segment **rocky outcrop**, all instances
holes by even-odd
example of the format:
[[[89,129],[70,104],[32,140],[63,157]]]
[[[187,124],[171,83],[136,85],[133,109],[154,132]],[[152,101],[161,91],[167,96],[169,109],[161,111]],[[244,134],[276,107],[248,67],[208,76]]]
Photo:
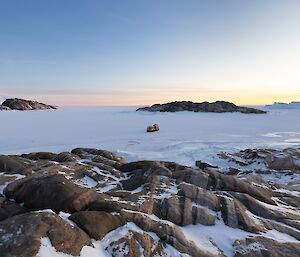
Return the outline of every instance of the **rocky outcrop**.
[[[149,107],[146,107],[138,108],[137,111],[163,112],[177,112],[181,111],[202,112],[217,112],[215,113],[233,112],[249,113],[258,114],[262,114],[266,113],[266,111],[260,110],[253,108],[238,106],[232,103],[224,101],[218,101],[211,103],[207,102],[197,103],[189,101],[175,101],[177,102],[173,102],[162,104],[155,104]]]
[[[282,150],[268,149],[248,149],[235,153],[230,153],[222,152],[218,154],[219,158],[226,160],[229,162],[234,163],[241,167],[247,167],[256,165],[259,169],[266,169],[266,168],[274,170],[300,170],[300,148],[287,148]]]
[[[109,256],[148,257],[161,256],[223,257],[229,254],[236,257],[247,256],[281,256],[294,257],[299,256],[300,232],[300,186],[300,182],[294,181],[293,188],[285,184],[286,178],[283,183],[267,181],[252,169],[256,165],[260,165],[273,172],[297,174],[299,149],[274,150],[270,149],[245,150],[238,153],[221,153],[219,157],[228,161],[232,168],[241,169],[237,176],[221,172],[220,167],[200,161],[197,168],[189,167],[172,162],[156,161],[139,161],[127,163],[122,157],[105,150],[86,148],[76,148],[70,152],[56,153],[41,152],[10,156],[0,155],[0,246],[1,256],[8,257],[12,256],[33,257],[38,255],[39,250],[52,245],[56,251],[78,257],[83,251],[105,251]]]
[[[273,188],[284,187],[283,190],[300,190],[300,148],[273,149],[248,149],[233,153],[225,152],[218,153],[218,158],[222,159],[222,167],[217,167],[227,174],[232,174],[244,179],[253,184],[260,185],[261,189],[267,184],[272,184]],[[283,195],[281,191],[279,195],[280,200],[284,198],[291,206],[298,206],[300,202],[295,202],[295,198],[290,198],[289,195]],[[205,169],[210,171],[210,168]],[[283,185],[278,185],[278,183]]]
[[[2,104],[0,107],[0,110],[17,110],[21,111],[30,110],[43,110],[56,109],[56,107],[51,105],[49,105],[42,103],[34,101],[22,99],[14,98],[10,98],[12,99],[6,99]]]

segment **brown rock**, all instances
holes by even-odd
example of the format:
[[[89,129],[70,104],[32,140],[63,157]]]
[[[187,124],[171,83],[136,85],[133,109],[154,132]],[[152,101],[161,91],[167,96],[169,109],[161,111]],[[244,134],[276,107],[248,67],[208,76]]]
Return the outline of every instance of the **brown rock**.
[[[235,253],[234,257],[291,257],[296,257],[300,256],[300,243],[299,243],[279,242],[268,238],[260,237],[249,238],[235,242],[234,249],[235,249]]]
[[[148,132],[156,132],[160,130],[158,129],[160,129],[158,124],[153,124],[152,126],[148,126],[146,130]]]
[[[57,154],[53,159],[54,161],[61,162],[75,162],[79,160],[80,160],[79,156],[76,155],[68,152],[64,152]]]
[[[92,238],[99,240],[103,239],[104,236],[111,231],[116,229],[119,227],[124,225],[125,223],[124,219],[118,215],[114,215],[110,213],[101,211],[83,211],[81,212],[77,212],[72,214],[69,218],[69,219],[73,221],[82,229]]]
[[[116,242],[113,242],[105,249],[111,253],[112,257],[122,256],[127,257],[136,257],[145,256],[149,257],[162,256],[166,256],[164,252],[165,247],[162,241],[155,242],[155,241],[149,234],[145,233],[140,233],[129,229],[128,233],[123,236]]]
[[[297,165],[294,161],[294,160],[292,156],[285,153],[279,153],[277,154],[272,154],[268,155],[265,159],[266,163],[270,169],[279,170],[298,170],[300,169],[300,165]]]
[[[97,198],[97,193],[93,190],[82,188],[74,184],[61,175],[47,175],[45,176],[31,176],[11,183],[5,188],[4,192],[7,197],[14,200],[18,203],[24,203],[25,206],[31,210],[51,209],[56,212],[62,211],[70,213],[81,210],[87,207],[89,203],[94,202]]]
[[[76,256],[78,256],[83,246],[92,246],[90,239],[82,230],[76,227],[72,227],[69,223],[63,220],[58,216],[52,213],[47,212],[43,213],[28,213],[15,216],[0,222],[0,251],[2,257],[9,257],[13,256],[24,257],[35,257],[39,250],[41,237],[49,237],[50,241],[57,251]]]
[[[6,218],[20,214],[24,213],[28,210],[26,208],[19,205],[12,201],[10,201],[7,199],[3,197],[0,197],[0,221],[5,220]]]
[[[25,154],[21,155],[21,157],[33,160],[51,160],[55,158],[56,156],[56,154],[55,153],[47,152],[32,152],[34,153]]]
[[[23,158],[15,156],[10,156],[0,155],[0,172],[3,172],[12,174],[22,172],[22,171],[28,164],[29,162],[30,161]]]

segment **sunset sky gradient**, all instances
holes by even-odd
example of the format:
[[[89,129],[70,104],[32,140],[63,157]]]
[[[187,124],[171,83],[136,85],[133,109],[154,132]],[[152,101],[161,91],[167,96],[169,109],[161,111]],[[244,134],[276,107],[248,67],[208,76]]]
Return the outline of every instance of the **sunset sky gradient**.
[[[48,1],[34,0],[20,1],[14,0],[0,1],[0,97],[19,97],[33,99],[59,105],[143,105],[176,100],[210,101],[226,100],[241,104],[265,104],[277,101],[300,101],[300,0],[295,0],[179,0],[146,1],[134,0],[102,0],[54,0]]]

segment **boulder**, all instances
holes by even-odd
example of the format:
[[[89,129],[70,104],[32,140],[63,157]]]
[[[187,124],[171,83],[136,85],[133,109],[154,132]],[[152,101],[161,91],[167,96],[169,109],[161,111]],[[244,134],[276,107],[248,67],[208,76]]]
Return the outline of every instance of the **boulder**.
[[[34,152],[32,153],[26,154],[22,154],[21,157],[26,158],[32,160],[53,160],[56,156],[56,154],[55,153],[47,152]]]
[[[40,242],[41,238],[49,237],[51,244],[55,247],[56,251],[68,254],[75,256],[79,256],[83,246],[92,246],[91,241],[87,234],[77,227],[73,227],[54,213],[49,212],[33,213],[35,212],[18,215],[8,218],[1,222],[0,223],[0,251],[2,257],[10,257],[14,256],[23,257],[32,257],[36,256],[40,248],[41,243]]]
[[[75,162],[80,160],[80,157],[74,154],[67,152],[64,152],[60,153],[54,156],[53,161],[60,162]]]
[[[13,199],[18,203],[24,203],[24,205],[31,210],[35,210],[50,209],[56,212],[64,211],[62,212],[72,213],[76,211],[79,211],[87,207],[89,203],[94,202],[97,198],[97,193],[92,189],[82,188],[74,184],[65,178],[64,176],[55,174],[56,175],[33,176],[22,179],[11,183],[5,188],[4,193],[8,198]]]
[[[184,196],[189,199],[196,204],[204,206],[214,211],[220,211],[221,205],[219,197],[217,196],[212,192],[194,185],[192,184],[184,183],[180,183],[178,187],[179,189],[178,195]]]
[[[22,170],[27,166],[30,161],[20,157],[14,156],[12,156],[0,155],[0,172],[3,172],[13,174],[18,173],[22,173]]]
[[[0,221],[4,220],[9,217],[13,216],[27,212],[27,210],[25,207],[18,205],[18,204],[3,197],[0,197]]]
[[[280,153],[276,154],[272,154],[268,155],[265,159],[267,165],[270,169],[279,170],[300,170],[300,162],[299,164],[295,162],[293,157],[292,156],[285,153]]]
[[[158,124],[154,124],[152,125],[147,127],[146,131],[149,132],[154,132],[159,131],[160,128]]]
[[[193,206],[192,202],[189,198],[174,196],[169,198],[165,198],[162,202],[161,207],[161,215],[160,215],[162,219],[168,220],[177,225],[182,226],[192,224],[215,225],[215,216],[210,213],[204,208],[200,206]]]
[[[106,249],[106,251],[110,252],[111,256],[135,257],[144,256],[150,257],[161,256],[170,256],[166,252],[166,246],[161,240],[157,241],[147,233],[143,232],[139,232],[131,230],[129,230],[126,234],[121,236],[121,238],[116,241],[112,242]]]
[[[238,228],[243,230],[246,231],[254,233],[264,232],[266,230],[263,224],[259,222],[249,215],[252,215],[247,210],[245,206],[243,206],[240,202],[235,199],[221,196],[221,206],[222,217],[226,225],[231,227],[234,228]]]
[[[125,223],[124,219],[121,216],[112,214],[112,213],[101,211],[83,211],[81,212],[77,212],[72,214],[69,218],[69,219],[73,221],[82,229],[92,238],[99,240],[103,239],[104,236],[111,231],[116,229],[119,227],[124,225]]]

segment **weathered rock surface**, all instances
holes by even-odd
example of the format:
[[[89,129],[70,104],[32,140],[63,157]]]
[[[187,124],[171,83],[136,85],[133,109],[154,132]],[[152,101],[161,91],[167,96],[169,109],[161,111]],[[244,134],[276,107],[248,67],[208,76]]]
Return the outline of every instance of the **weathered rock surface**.
[[[20,173],[30,162],[30,160],[23,158],[14,156],[10,156],[0,155],[0,172],[11,173],[9,174]]]
[[[137,111],[163,112],[177,112],[181,111],[204,112],[214,112],[218,113],[231,112],[251,113],[258,114],[263,114],[267,112],[265,111],[264,111],[252,108],[238,106],[232,103],[224,101],[217,101],[213,103],[206,102],[198,103],[193,102],[189,101],[175,101],[177,102],[173,102],[162,104],[155,104],[149,107],[146,107],[138,108]]]
[[[91,237],[97,240],[101,240],[108,233],[124,225],[125,223],[124,219],[118,215],[114,215],[110,213],[101,211],[84,211],[80,212],[77,212],[73,214],[68,218],[73,221]]]
[[[126,257],[137,256],[165,256],[166,252],[164,245],[161,241],[156,242],[154,238],[149,235],[149,234],[132,230],[128,230],[126,234],[116,241],[111,243],[106,249],[114,256],[122,256]]]
[[[0,110],[18,110],[22,111],[27,110],[41,110],[52,109],[56,109],[56,107],[51,105],[47,105],[43,103],[38,102],[29,100],[14,98],[10,98],[12,99],[6,99],[2,104],[0,107]]]
[[[278,241],[267,238],[261,237],[256,237],[254,238],[247,238],[243,240],[236,242],[235,247],[235,253],[234,257],[272,257],[293,256],[297,256],[300,251],[300,244],[298,243],[284,242],[286,243],[278,243]]]
[[[28,213],[19,215],[6,219],[0,223],[0,248],[1,256],[6,257],[16,256],[27,257],[36,256],[39,250],[41,237],[49,237],[50,241],[57,251],[76,256],[78,256],[83,246],[91,246],[92,244],[89,237],[80,229],[76,227],[72,227],[69,223],[63,220],[58,216],[52,213],[47,212],[43,213]]]
[[[4,193],[8,198],[13,199],[18,203],[24,203],[24,205],[31,210],[36,210],[51,209],[56,212],[64,211],[62,212],[72,213],[83,209],[91,202],[97,199],[97,195],[94,190],[82,188],[72,183],[63,176],[61,175],[47,175],[45,176],[34,176],[21,179],[10,184],[5,188]]]
[[[9,217],[24,213],[28,211],[26,208],[19,205],[14,202],[4,198],[5,197],[0,197],[0,221],[4,220]]]
[[[41,152],[24,154],[20,156],[0,156],[0,248],[1,256],[9,257],[13,256],[36,257],[40,247],[48,247],[40,243],[48,236],[56,251],[78,256],[83,247],[100,247],[110,256],[124,256],[137,257],[141,256],[208,257],[220,257],[227,256],[229,250],[234,257],[249,256],[277,256],[298,257],[300,240],[300,182],[294,181],[292,185],[286,183],[286,178],[268,182],[262,175],[275,173],[284,174],[297,174],[298,168],[299,149],[274,150],[270,149],[245,150],[238,153],[222,153],[218,156],[229,163],[228,168],[240,170],[233,175],[228,175],[219,167],[203,162],[198,162],[198,168],[189,167],[172,162],[156,161],[139,161],[127,163],[123,158],[105,150],[86,148],[76,148],[70,152],[56,153]],[[260,167],[260,172],[252,167]]]

